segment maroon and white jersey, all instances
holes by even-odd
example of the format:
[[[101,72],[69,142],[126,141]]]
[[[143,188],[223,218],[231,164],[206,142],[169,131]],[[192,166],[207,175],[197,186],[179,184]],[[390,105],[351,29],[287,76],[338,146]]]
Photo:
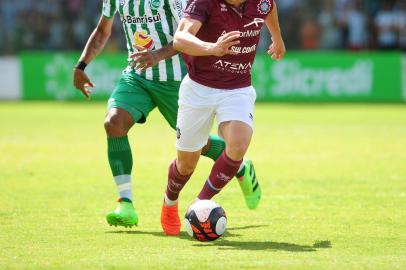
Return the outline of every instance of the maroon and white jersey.
[[[240,43],[230,49],[238,53],[237,55],[226,55],[221,57],[211,56],[191,56],[183,54],[187,67],[188,72],[191,79],[201,84],[211,87],[221,89],[234,89],[251,86],[251,69],[255,56],[259,40],[260,30],[264,24],[266,16],[270,13],[274,5],[273,0],[247,0],[240,8],[236,8],[228,4],[223,0],[190,0],[188,5],[184,13],[184,17],[194,19],[202,22],[202,26],[196,36],[203,41],[215,43],[221,35],[233,31],[240,31]]]

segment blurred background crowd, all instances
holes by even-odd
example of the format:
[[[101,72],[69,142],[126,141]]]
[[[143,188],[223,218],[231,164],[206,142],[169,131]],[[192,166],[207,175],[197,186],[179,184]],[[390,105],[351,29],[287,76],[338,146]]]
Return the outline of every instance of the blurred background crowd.
[[[387,50],[397,49],[406,50],[406,0],[277,0],[282,31],[288,49],[315,50],[333,50],[337,49],[354,50],[372,49]],[[14,54],[24,50],[81,50],[100,16],[102,0],[0,0],[0,54]],[[115,21],[113,34],[108,45],[108,50],[115,51],[125,49],[125,42],[118,16]],[[261,49],[265,50],[271,39],[265,30],[261,42]]]

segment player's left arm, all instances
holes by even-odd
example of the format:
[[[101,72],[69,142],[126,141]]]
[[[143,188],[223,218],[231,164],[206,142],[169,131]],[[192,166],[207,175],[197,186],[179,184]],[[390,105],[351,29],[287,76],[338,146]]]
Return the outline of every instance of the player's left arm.
[[[268,52],[269,55],[271,55],[273,60],[281,60],[284,56],[286,52],[285,44],[284,43],[281,32],[279,22],[277,8],[276,3],[274,0],[274,5],[272,10],[271,11],[267,16],[265,20],[265,22],[271,34],[272,38],[272,43],[269,47]]]

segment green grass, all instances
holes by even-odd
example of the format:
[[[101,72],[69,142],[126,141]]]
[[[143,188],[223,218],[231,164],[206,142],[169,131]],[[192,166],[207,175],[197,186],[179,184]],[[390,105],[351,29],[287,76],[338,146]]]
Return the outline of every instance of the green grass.
[[[175,135],[156,111],[152,114],[147,125],[136,126],[130,135],[135,163],[133,184],[140,223],[136,229],[128,230],[112,228],[106,225],[104,214],[115,207],[116,192],[108,167],[103,122],[106,105],[99,103],[0,103],[0,269],[303,269],[406,269],[406,106],[396,105],[294,105],[258,104],[256,112],[256,130],[249,154],[255,162],[264,193],[259,209],[251,212],[246,208],[237,183],[233,182],[215,199],[228,213],[228,231],[224,237],[212,243],[202,243],[192,240],[184,233],[179,239],[162,235],[159,220],[168,164],[175,156]],[[183,214],[200,189],[212,163],[203,157],[195,174],[181,195],[179,211]]]

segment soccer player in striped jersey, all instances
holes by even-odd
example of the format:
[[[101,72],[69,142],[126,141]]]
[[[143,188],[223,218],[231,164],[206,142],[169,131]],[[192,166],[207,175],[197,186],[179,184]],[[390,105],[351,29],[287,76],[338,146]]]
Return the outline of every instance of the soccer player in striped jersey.
[[[112,30],[113,18],[118,13],[121,19],[127,43],[129,62],[117,84],[108,102],[108,110],[104,125],[107,135],[107,146],[109,163],[119,194],[119,204],[116,209],[105,216],[109,225],[130,227],[138,224],[138,216],[133,205],[131,181],[131,173],[133,165],[131,148],[127,136],[128,132],[135,123],[145,123],[149,114],[156,106],[172,128],[176,129],[178,102],[178,94],[180,83],[186,73],[185,65],[182,59],[173,48],[172,40],[186,4],[186,0],[103,0],[103,8],[102,15],[95,29],[91,35],[74,70],[74,84],[87,98],[91,93],[90,88],[95,86],[84,71],[86,67],[102,50],[108,40]],[[255,172],[251,161],[246,160],[241,166],[237,175],[247,206],[251,209],[257,208],[261,194],[261,189],[255,176]],[[210,136],[201,154],[217,161],[225,146],[223,139],[216,136]]]

